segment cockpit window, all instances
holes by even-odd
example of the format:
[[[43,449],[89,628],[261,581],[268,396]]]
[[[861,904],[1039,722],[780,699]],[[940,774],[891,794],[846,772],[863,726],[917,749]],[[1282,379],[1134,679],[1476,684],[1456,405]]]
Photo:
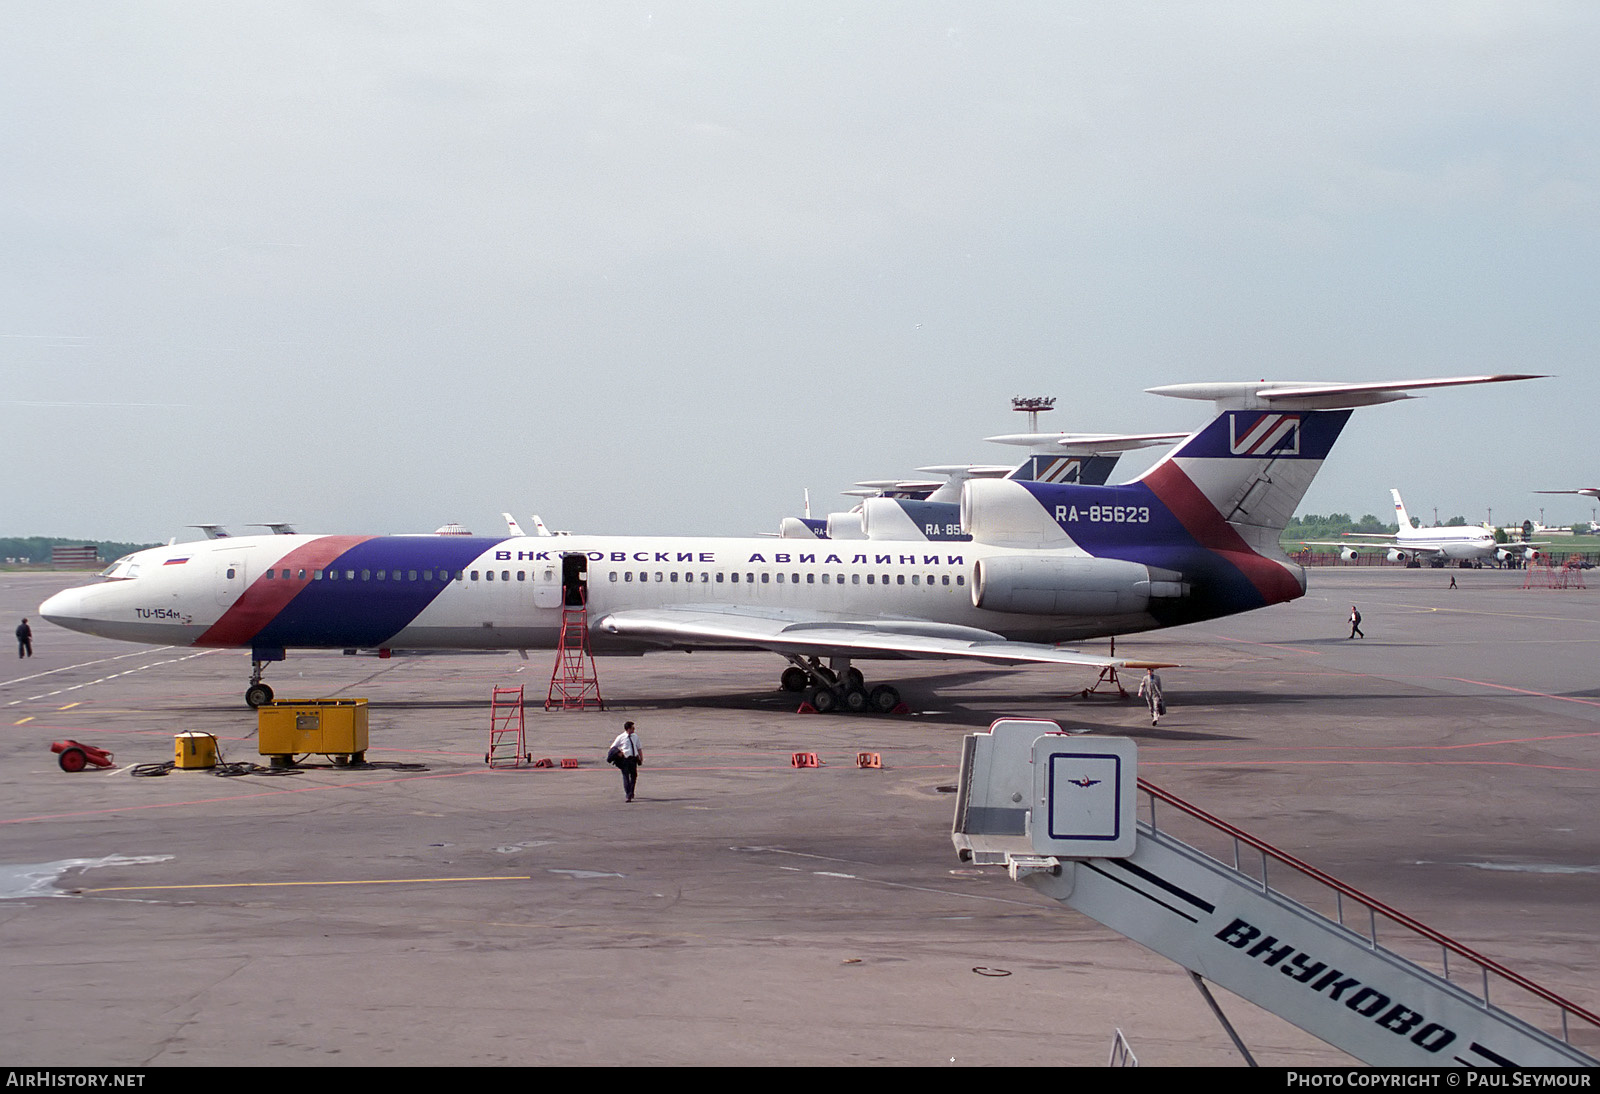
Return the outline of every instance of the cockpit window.
[[[108,580],[125,580],[137,577],[140,568],[135,555],[130,554],[119,558],[98,575]]]

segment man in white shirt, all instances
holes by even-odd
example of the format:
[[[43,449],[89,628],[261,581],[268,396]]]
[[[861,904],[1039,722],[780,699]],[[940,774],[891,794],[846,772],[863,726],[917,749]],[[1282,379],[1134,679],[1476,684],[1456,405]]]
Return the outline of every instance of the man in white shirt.
[[[627,721],[624,726],[623,732],[614,740],[608,753],[617,757],[615,762],[622,774],[626,802],[633,802],[637,776],[637,769],[642,763],[642,751],[633,721]]]

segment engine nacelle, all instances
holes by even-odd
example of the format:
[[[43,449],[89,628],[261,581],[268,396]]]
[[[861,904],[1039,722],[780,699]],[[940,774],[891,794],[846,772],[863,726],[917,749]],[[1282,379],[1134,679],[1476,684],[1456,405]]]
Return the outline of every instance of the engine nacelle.
[[[880,497],[867,499],[861,504],[860,527],[868,540],[916,540],[924,538],[917,526],[908,515],[901,500]]]
[[[957,503],[907,499],[872,498],[865,501],[862,507],[862,523],[869,540],[967,540],[961,529],[959,507]]]
[[[1341,560],[1347,561],[1351,561],[1355,560],[1359,557],[1359,553],[1355,549],[1348,547],[1341,547],[1339,550],[1339,556]]]
[[[975,564],[972,585],[973,604],[980,609],[1023,614],[1072,616],[1134,614],[1146,610],[1151,599],[1181,597],[1190,591],[1179,574],[1121,560],[1074,556],[1020,555],[981,558]]]
[[[818,539],[816,531],[801,518],[793,517],[786,517],[781,520],[778,537],[784,539]]]
[[[827,538],[837,540],[857,540],[866,538],[862,526],[861,513],[857,511],[830,513],[826,519]]]
[[[1387,560],[1390,562],[1403,562],[1408,561],[1411,557],[1410,553],[1398,549],[1392,548],[1387,551]]]
[[[960,507],[961,529],[975,541],[1002,546],[1026,548],[1068,547],[1071,542],[1053,518],[1029,491],[1014,481],[1002,479],[972,479],[963,485]]]

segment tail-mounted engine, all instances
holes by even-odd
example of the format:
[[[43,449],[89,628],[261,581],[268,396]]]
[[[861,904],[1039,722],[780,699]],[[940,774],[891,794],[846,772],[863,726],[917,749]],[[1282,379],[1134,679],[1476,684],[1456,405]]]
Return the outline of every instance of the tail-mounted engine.
[[[1004,612],[1045,615],[1120,615],[1144,612],[1152,599],[1184,597],[1191,591],[1179,574],[1127,561],[1077,556],[1018,555],[981,558],[975,563],[972,590],[973,605],[981,609]]]

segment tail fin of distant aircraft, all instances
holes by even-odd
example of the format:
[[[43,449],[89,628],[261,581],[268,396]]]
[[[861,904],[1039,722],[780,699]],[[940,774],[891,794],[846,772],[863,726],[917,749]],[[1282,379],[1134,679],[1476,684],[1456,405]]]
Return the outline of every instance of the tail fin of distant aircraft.
[[[1406,510],[1398,489],[1391,489],[1398,527],[1402,531],[1406,531],[1414,527]]]
[[[1107,481],[1121,458],[1120,453],[1111,455],[1084,455],[1034,454],[1006,477],[1018,481],[1034,481],[1056,483],[1080,483],[1099,486]]]
[[[507,523],[509,534],[514,537],[522,537],[524,533],[515,519],[509,512],[503,512],[502,517]]]

